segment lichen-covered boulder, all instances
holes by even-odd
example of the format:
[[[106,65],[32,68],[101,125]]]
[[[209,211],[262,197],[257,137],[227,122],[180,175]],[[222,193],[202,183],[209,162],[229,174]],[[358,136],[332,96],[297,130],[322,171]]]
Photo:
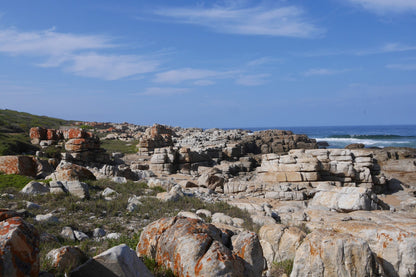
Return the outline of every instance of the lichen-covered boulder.
[[[32,225],[25,222],[16,212],[8,210],[0,209],[0,276],[38,276],[39,272],[39,235],[36,229]]]
[[[245,263],[245,267],[244,276],[251,277],[261,276],[264,269],[265,262],[261,245],[258,237],[256,233],[246,231],[232,237],[233,252],[243,259]]]
[[[85,180],[89,179],[90,180],[94,180],[96,179],[94,175],[91,171],[84,167],[79,165],[73,164],[69,162],[63,161],[61,161],[59,165],[57,167],[54,173],[52,173],[50,177],[55,181],[70,181]]]
[[[148,225],[143,231],[136,249],[138,256],[147,256],[155,259],[157,263],[171,269],[177,276],[244,276],[246,262],[240,256],[245,256],[241,247],[240,248],[239,254],[233,253],[232,249],[231,240],[228,234],[223,232],[214,226],[195,219],[180,217],[173,217],[171,218],[163,218]]]

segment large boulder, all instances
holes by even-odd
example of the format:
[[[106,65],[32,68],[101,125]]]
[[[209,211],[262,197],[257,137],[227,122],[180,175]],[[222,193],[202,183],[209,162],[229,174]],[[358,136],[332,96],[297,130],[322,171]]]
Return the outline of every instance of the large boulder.
[[[147,256],[153,259],[159,264],[171,269],[177,276],[244,276],[245,273],[250,274],[260,272],[258,265],[253,266],[253,262],[263,258],[259,247],[256,243],[256,237],[250,233],[234,240],[236,243],[235,252],[232,251],[233,247],[229,233],[224,232],[212,225],[204,223],[200,220],[180,217],[174,217],[170,218],[163,218],[145,227],[140,237],[136,250],[139,256]],[[249,241],[245,249],[242,243],[243,241]],[[247,249],[247,254],[243,252]]]
[[[334,187],[320,191],[316,193],[311,202],[309,206],[322,206],[327,208],[336,210],[342,212],[347,212],[361,210],[386,210],[390,207],[382,201],[378,199],[376,195],[371,190],[367,188],[355,187],[344,187],[340,188]]]
[[[31,225],[25,222],[16,212],[2,209],[0,211],[0,276],[38,276],[39,272],[39,243],[40,239],[37,230]]]
[[[0,156],[0,172],[2,172],[6,174],[16,174],[34,177],[37,175],[37,164],[34,158],[29,156]]]
[[[79,165],[73,164],[69,162],[63,161],[61,161],[59,165],[57,167],[54,173],[51,174],[51,178],[55,181],[68,181],[89,180],[94,180],[96,179],[94,175],[91,171],[86,168]]]
[[[347,276],[379,276],[378,273],[376,258],[373,254],[367,242],[360,238],[354,237],[352,235],[339,233],[332,231],[318,229],[309,234],[302,243],[296,252],[291,276]]]
[[[82,277],[86,276],[95,277],[116,276],[123,277],[151,277],[152,275],[143,263],[137,256],[136,253],[125,244],[121,244],[110,249],[96,256],[72,271],[70,276],[77,277]]]

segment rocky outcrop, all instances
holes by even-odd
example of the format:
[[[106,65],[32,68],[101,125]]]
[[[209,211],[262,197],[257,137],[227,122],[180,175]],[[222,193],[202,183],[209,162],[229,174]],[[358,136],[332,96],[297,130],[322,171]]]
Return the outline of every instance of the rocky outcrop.
[[[69,161],[88,162],[98,162],[102,163],[109,162],[109,156],[104,149],[100,148],[100,139],[92,133],[76,128],[62,129],[64,130],[47,129],[39,127],[34,127],[30,129],[30,136],[32,144],[38,144],[43,147],[54,145],[64,145],[65,152],[62,158]]]
[[[314,149],[318,148],[317,144],[315,139],[311,139],[304,135],[300,135],[294,134],[290,131],[278,130],[266,130],[264,131],[259,131],[255,132],[251,135],[244,137],[243,141],[244,149],[246,153],[262,154],[273,153],[281,154],[286,153],[292,149]]]
[[[149,155],[149,153],[152,153],[155,148],[160,148],[164,147],[173,146],[172,136],[175,135],[174,131],[170,128],[164,125],[154,124],[153,126],[147,129],[144,134],[140,139],[139,143],[137,146],[139,149],[139,154],[144,155]]]
[[[36,160],[32,157],[28,156],[0,156],[0,172],[2,172],[6,174],[16,174],[34,177],[37,175],[37,164]]]
[[[228,232],[224,232],[212,225],[204,223],[200,220],[180,217],[174,217],[172,218],[164,218],[154,222],[147,226],[143,231],[136,249],[139,256],[148,256],[156,260],[159,265],[163,265],[171,269],[176,274],[180,276],[253,276],[262,270],[261,265],[252,264],[262,258],[262,253],[259,247],[258,239],[251,233],[237,237],[232,241]],[[237,243],[233,249],[233,241]]]
[[[39,235],[36,229],[31,225],[25,222],[16,212],[2,209],[0,211],[0,276],[38,276],[39,272]]]

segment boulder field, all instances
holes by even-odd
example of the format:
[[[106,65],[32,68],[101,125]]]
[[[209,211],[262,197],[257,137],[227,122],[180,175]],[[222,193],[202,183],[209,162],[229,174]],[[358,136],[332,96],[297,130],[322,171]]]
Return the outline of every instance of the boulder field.
[[[128,186],[127,182],[145,182],[149,189],[165,189],[154,197],[160,203],[171,203],[194,197],[211,204],[223,202],[247,212],[255,230],[246,230],[246,219],[202,209],[181,210],[174,217],[164,217],[145,225],[134,249],[122,244],[89,259],[79,248],[71,246],[56,249],[48,254],[55,267],[70,267],[72,276],[98,276],[107,273],[113,276],[152,276],[142,262],[148,258],[178,276],[316,276],[416,276],[416,150],[395,148],[375,149],[351,146],[346,149],[320,149],[315,140],[288,131],[276,130],[259,131],[183,128],[158,125],[148,127],[129,124],[105,124],[105,129],[94,130],[101,125],[96,123],[90,132],[72,128],[56,130],[33,127],[30,132],[32,142],[44,148],[55,146],[65,149],[61,156],[47,159],[41,151],[35,156],[0,156],[0,171],[7,174],[18,174],[49,180],[44,182],[31,181],[20,192],[27,195],[69,194],[83,201],[92,201],[90,196],[98,189],[88,185],[86,180],[108,180]],[[36,276],[39,272],[39,236],[36,230],[14,211],[0,210],[0,271],[2,276]],[[136,143],[138,148],[135,154],[107,153],[101,148],[98,133],[102,139]],[[69,227],[61,232],[74,241],[88,239],[93,233],[84,234]],[[144,200],[143,196],[130,196],[126,210],[131,213],[138,211]],[[99,193],[101,201],[117,201],[120,192],[107,188]],[[97,238],[105,239],[118,236],[99,229],[93,231]]]

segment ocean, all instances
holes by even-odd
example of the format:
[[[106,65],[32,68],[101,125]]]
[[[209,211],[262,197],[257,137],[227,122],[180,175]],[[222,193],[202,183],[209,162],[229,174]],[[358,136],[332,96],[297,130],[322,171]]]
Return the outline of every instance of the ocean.
[[[273,129],[289,130],[297,134],[305,134],[319,141],[325,141],[329,144],[329,148],[343,148],[348,145],[354,143],[362,143],[367,147],[378,147],[382,148],[387,147],[409,147],[416,148],[416,125],[394,125],[390,126],[357,126],[307,127],[283,127],[261,128],[245,128],[254,131]]]

